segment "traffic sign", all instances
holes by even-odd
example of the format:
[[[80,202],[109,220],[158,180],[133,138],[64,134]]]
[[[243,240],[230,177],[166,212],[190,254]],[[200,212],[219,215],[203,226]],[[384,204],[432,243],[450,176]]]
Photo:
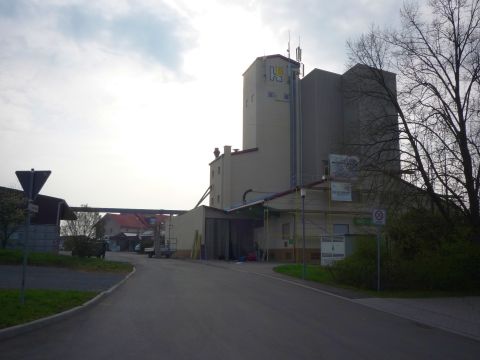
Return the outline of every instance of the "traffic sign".
[[[39,209],[39,206],[30,202],[28,205],[28,211],[30,211],[32,213],[38,213]]]
[[[386,210],[382,209],[374,209],[372,213],[372,223],[375,225],[385,225],[386,223]]]
[[[38,194],[50,175],[52,171],[34,171],[33,169],[30,171],[16,171],[16,175],[25,193],[30,200],[35,200]]]

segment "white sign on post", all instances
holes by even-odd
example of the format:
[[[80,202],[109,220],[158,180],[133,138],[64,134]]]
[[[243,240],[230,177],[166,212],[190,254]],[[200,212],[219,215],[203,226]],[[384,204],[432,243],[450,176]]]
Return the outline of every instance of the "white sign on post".
[[[372,215],[372,224],[375,225],[380,225],[382,226],[386,224],[386,210],[382,209],[374,209]]]
[[[30,211],[32,213],[38,213],[39,209],[39,206],[30,202],[28,204],[28,211]]]
[[[352,187],[350,183],[336,182],[332,181],[331,184],[331,199],[332,201],[336,201],[351,202],[352,200]]]

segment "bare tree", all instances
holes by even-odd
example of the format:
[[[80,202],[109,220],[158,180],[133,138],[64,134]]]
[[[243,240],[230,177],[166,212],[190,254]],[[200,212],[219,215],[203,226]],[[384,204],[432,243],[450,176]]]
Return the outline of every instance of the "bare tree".
[[[480,235],[480,206],[479,202],[480,170],[480,0],[430,0],[423,14],[418,4],[405,4],[400,12],[402,22],[399,30],[382,30],[374,27],[358,39],[348,43],[351,63],[359,63],[368,68],[369,75],[382,91],[369,93],[368,96],[377,96],[391,104],[397,113],[402,169],[411,172],[409,180],[425,190],[434,205],[448,222],[453,222],[449,207],[453,202],[472,228],[478,240]],[[385,75],[387,70],[397,74],[397,91],[392,90]]]
[[[0,227],[1,231],[0,235],[1,239],[1,249],[5,248],[10,237],[25,220],[25,213],[24,209],[26,205],[25,199],[22,192],[5,188],[0,188]]]
[[[65,221],[61,228],[62,235],[67,236],[85,236],[91,239],[95,239],[101,236],[97,232],[96,226],[95,226],[102,217],[98,212],[75,212],[77,220],[73,220]],[[88,205],[81,205],[85,208],[88,208]]]

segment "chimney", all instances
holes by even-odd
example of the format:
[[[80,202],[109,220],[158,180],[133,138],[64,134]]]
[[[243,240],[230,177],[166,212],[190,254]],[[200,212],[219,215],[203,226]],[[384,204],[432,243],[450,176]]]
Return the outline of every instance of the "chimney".
[[[219,148],[217,147],[215,148],[213,153],[214,153],[215,158],[218,158],[220,154]]]

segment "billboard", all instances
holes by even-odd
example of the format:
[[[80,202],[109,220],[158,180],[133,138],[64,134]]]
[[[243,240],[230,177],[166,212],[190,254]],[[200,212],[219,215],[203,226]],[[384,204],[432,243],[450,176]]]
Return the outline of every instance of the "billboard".
[[[356,156],[341,155],[335,154],[329,154],[329,172],[331,179],[341,179],[352,180],[358,178],[359,166],[359,158]]]

